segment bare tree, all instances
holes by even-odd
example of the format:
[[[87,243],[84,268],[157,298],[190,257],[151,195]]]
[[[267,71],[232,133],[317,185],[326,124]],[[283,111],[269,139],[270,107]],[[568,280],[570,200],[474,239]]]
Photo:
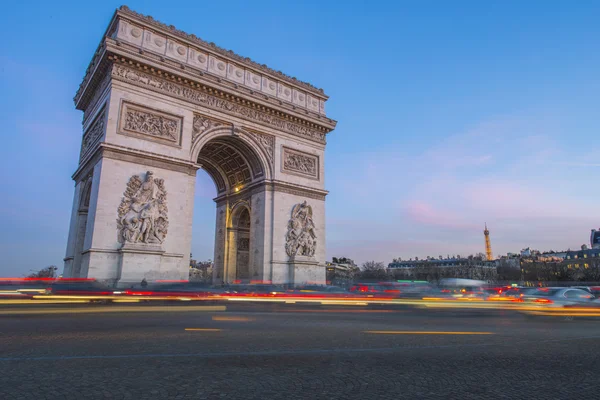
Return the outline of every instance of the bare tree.
[[[27,277],[30,278],[55,278],[56,276],[57,267],[53,265],[44,268],[38,271],[34,271],[30,273]]]
[[[383,262],[368,261],[363,263],[361,267],[362,270],[360,275],[361,279],[387,279],[387,275],[385,267]]]
[[[582,273],[581,280],[588,282],[600,282],[600,259],[590,259],[587,263],[588,266],[583,268]]]

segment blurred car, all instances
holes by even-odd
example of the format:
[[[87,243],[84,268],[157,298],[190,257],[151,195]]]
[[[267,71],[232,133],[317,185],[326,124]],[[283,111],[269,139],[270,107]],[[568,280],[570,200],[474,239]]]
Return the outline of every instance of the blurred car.
[[[132,296],[139,296],[148,298],[157,297],[190,298],[207,298],[211,296],[217,296],[226,292],[226,290],[222,288],[217,288],[211,287],[205,284],[198,284],[191,282],[183,281],[185,282],[163,283],[156,283],[150,286],[140,289],[125,289],[124,294]]]
[[[384,289],[381,285],[374,283],[356,283],[350,287],[349,292],[355,295],[371,295],[379,294],[383,293]]]
[[[275,285],[271,284],[235,284],[233,285],[224,286],[223,289],[226,294],[230,296],[253,297],[267,297],[282,296],[286,294],[286,292],[282,286]]]
[[[43,279],[21,278],[2,278],[0,281],[0,298],[5,299],[31,299],[35,295],[46,294],[50,292],[49,286],[54,279]]]
[[[512,286],[508,286],[501,288],[497,288],[498,294],[489,297],[488,300],[495,300],[516,301],[520,301],[523,296],[529,293],[536,292],[537,288],[528,287]]]
[[[590,286],[589,289],[591,294],[595,296],[596,298],[600,298],[600,286]]]
[[[406,298],[420,298],[425,297],[431,295],[434,291],[433,286],[426,281],[408,281],[398,281],[395,283],[400,291],[399,297]]]
[[[480,280],[457,278],[446,278],[441,280],[439,285],[440,295],[443,297],[460,299],[479,300],[484,300],[490,295],[484,291],[487,286],[487,283]]]
[[[64,296],[68,295],[85,296],[109,296],[120,293],[114,289],[106,285],[94,280],[83,279],[81,280],[71,280],[69,279],[63,280],[58,279],[51,283],[47,292],[47,294]]]
[[[335,286],[313,285],[304,285],[291,288],[286,291],[284,296],[291,297],[321,298],[345,298],[351,296],[350,292],[345,289],[341,287]]]
[[[567,288],[553,287],[546,287],[542,288],[538,288],[525,294],[522,298],[525,303],[527,303],[552,307],[563,307],[568,306],[598,304],[595,297],[590,293],[581,289],[566,287]]]
[[[352,296],[357,296],[355,295],[371,297],[390,298],[396,298],[401,296],[402,291],[399,285],[393,282],[379,282],[377,283],[357,283],[350,287],[348,291]]]

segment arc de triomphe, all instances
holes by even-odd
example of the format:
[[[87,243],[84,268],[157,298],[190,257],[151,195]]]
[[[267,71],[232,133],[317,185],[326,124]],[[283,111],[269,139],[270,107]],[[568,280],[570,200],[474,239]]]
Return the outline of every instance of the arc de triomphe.
[[[215,283],[253,280],[280,283],[325,282],[325,219],[324,154],[326,134],[335,128],[336,122],[325,115],[326,95],[321,90],[159,22],[122,6],[114,15],[91,62],[75,98],[76,108],[83,111],[83,133],[79,166],[72,177],[76,183],[63,277],[89,277],[121,286],[148,280],[188,278],[196,172],[201,167],[211,176],[217,189],[215,243],[213,278]]]

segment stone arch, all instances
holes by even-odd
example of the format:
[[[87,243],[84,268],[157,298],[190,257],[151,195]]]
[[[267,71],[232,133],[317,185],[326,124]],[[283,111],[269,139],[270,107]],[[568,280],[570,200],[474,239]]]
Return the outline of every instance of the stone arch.
[[[228,221],[227,226],[229,228],[235,227],[239,226],[240,222],[240,218],[245,210],[249,215],[251,208],[249,202],[245,200],[240,200],[231,206],[231,210]]]
[[[264,180],[271,180],[273,175],[273,167],[265,150],[252,138],[250,134],[240,129],[229,126],[218,126],[204,132],[194,139],[190,153],[191,161],[201,164],[214,181],[219,195],[235,192],[248,184]]]

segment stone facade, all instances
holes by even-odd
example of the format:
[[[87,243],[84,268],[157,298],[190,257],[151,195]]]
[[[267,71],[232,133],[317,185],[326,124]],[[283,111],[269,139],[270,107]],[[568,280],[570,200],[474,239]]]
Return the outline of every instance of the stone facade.
[[[121,286],[159,279],[188,279],[196,169],[204,168],[214,180],[217,188],[213,280],[217,282],[270,281],[277,283],[325,282],[325,198],[323,165],[326,134],[335,128],[336,123],[325,115],[325,96],[322,90],[287,76],[122,7],[116,11],[75,98],[76,107],[84,112],[84,121],[80,165],[73,176],[76,186],[63,276],[91,277]]]

